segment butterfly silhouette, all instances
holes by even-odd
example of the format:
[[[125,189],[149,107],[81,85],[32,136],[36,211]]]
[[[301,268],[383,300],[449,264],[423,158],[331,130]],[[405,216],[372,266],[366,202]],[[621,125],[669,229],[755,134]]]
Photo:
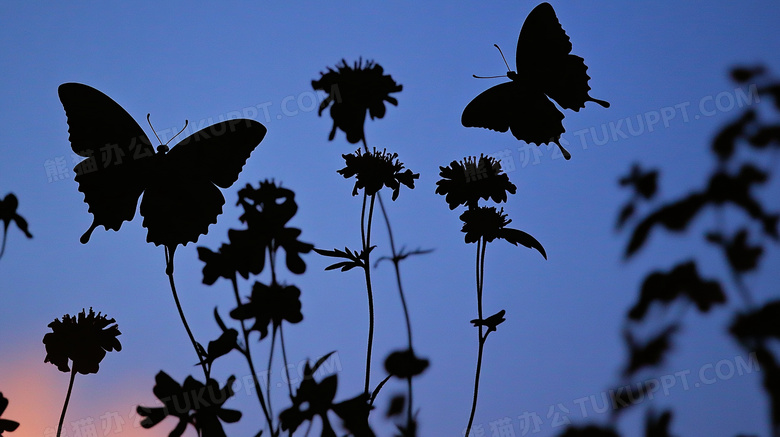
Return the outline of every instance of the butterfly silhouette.
[[[519,140],[539,145],[555,141],[566,160],[572,156],[560,145],[559,138],[565,130],[561,122],[564,116],[547,97],[552,99],[563,108],[577,111],[585,106],[585,101],[592,101],[604,107],[610,107],[608,102],[590,97],[587,70],[583,58],[570,54],[572,46],[551,5],[543,2],[532,10],[522,27],[518,40],[516,55],[517,72],[508,71],[507,76],[511,81],[490,88],[477,96],[464,109],[461,120],[464,127],[480,127],[502,132],[510,131]]]
[[[215,223],[225,201],[221,191],[216,187],[228,188],[236,181],[246,161],[265,136],[267,130],[261,123],[247,119],[233,119],[214,124],[191,135],[169,150],[167,145],[158,145],[156,153],[149,139],[135,120],[119,105],[103,93],[87,85],[76,83],[66,83],[59,86],[58,93],[66,113],[72,151],[85,158],[74,167],[75,179],[94,218],[92,224],[79,241],[87,243],[92,231],[101,225],[106,229],[119,230],[123,222],[132,220],[141,194],[140,214],[144,217],[142,225],[148,229],[147,241],[173,250],[178,245],[196,241],[201,234],[206,234],[210,224]]]

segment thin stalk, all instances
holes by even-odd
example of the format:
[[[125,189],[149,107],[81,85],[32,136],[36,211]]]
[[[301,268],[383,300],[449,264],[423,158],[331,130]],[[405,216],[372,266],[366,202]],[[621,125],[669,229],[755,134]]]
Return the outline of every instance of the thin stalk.
[[[364,220],[365,214],[365,206],[368,195],[364,192],[363,206],[361,214],[361,235],[363,240],[364,268],[368,298],[369,316],[369,329],[367,347],[366,370],[365,384],[364,391],[367,396],[370,396],[370,377],[371,357],[373,340],[374,324],[374,313],[373,296],[370,272],[370,265],[369,256],[371,229],[375,197],[376,196],[372,194],[370,203],[367,221]]]
[[[276,284],[277,280],[276,282],[275,261],[276,250],[272,248],[275,244],[274,240],[270,243],[269,250],[269,262],[271,271],[272,279],[272,284]]]
[[[275,346],[276,333],[274,328],[272,335],[270,350],[268,361],[267,370],[266,388],[266,392],[268,395],[268,402],[267,402],[269,413],[273,418],[273,412],[270,393],[271,387],[271,383],[270,378],[272,366],[273,357]]]
[[[272,435],[275,435],[272,419],[268,411],[261,388],[259,380],[252,361],[248,336],[248,332],[245,326],[245,322],[241,319],[241,326],[245,347],[243,352],[249,366],[252,375],[257,396]],[[237,305],[241,305],[240,297],[238,291],[237,280],[235,274],[231,279],[233,286],[234,294],[236,299]]]
[[[290,380],[289,370],[287,365],[288,363],[285,342],[283,334],[283,328],[281,323],[279,326],[279,330],[281,345],[282,352],[283,356],[285,373],[287,378],[287,383],[289,394],[291,399],[293,398],[292,387]]]
[[[169,278],[170,285],[175,303],[179,314],[183,324],[195,351],[207,382],[209,379],[209,372],[198,348],[197,343],[188,324],[179,300],[174,281],[173,272],[173,263],[174,249],[170,249],[166,246],[165,251],[167,267],[166,268],[166,272]]]
[[[0,247],[0,259],[3,256],[5,249],[7,237],[7,227],[6,227],[3,234],[2,244]]]
[[[75,377],[76,373],[76,367],[74,362],[73,364],[70,377],[69,385],[66,396],[58,426],[57,437],[60,437],[67,409],[71,395]]]
[[[478,325],[478,330],[479,339],[478,348],[478,355],[476,368],[472,406],[465,436],[468,437],[472,426],[477,404],[480,377],[484,346],[487,335],[483,335],[482,325]],[[482,293],[484,281],[484,267],[486,246],[487,242],[480,238],[477,243],[476,271],[477,281],[477,293],[478,315],[479,320],[483,320],[482,301]]]
[[[377,192],[376,196],[378,198],[380,209],[386,225],[388,236],[396,278],[396,281],[398,289],[406,324],[408,345],[409,350],[413,355],[413,348],[412,333],[409,313],[402,284],[400,270],[400,259],[396,250],[393,233],[390,221],[381,196],[381,193]],[[407,411],[407,424],[411,425],[412,420],[413,402],[412,383],[411,376],[407,378],[408,394],[409,399]],[[364,135],[362,141],[364,149],[369,154],[369,149]]]

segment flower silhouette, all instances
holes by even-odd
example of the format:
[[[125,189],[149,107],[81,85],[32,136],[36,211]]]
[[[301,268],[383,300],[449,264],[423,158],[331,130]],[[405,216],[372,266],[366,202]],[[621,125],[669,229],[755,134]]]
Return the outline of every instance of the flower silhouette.
[[[462,232],[466,233],[465,240],[466,243],[475,243],[482,239],[487,242],[491,242],[497,238],[502,239],[514,245],[521,244],[529,248],[536,249],[546,259],[546,252],[540,243],[532,236],[522,231],[505,227],[512,221],[504,214],[503,209],[497,211],[495,207],[478,207],[464,212],[459,218],[465,223],[462,228]]]
[[[220,420],[229,423],[237,422],[242,416],[240,411],[222,408],[224,404],[234,393],[231,387],[236,378],[232,375],[221,390],[215,379],[209,379],[205,385],[191,376],[187,377],[182,386],[164,372],[160,371],[155,378],[156,384],[153,389],[154,395],[163,402],[163,407],[149,407],[137,406],[137,413],[144,417],[141,426],[147,429],[156,425],[169,416],[174,416],[180,420],[168,437],[180,437],[184,432],[188,424],[192,424],[201,436],[208,437],[226,437]]]
[[[197,248],[198,255],[199,259],[205,263],[202,271],[203,275],[203,283],[207,285],[211,285],[215,283],[218,278],[232,279],[235,278],[236,272],[242,270],[237,266],[244,259],[237,254],[234,246],[227,244],[222,244],[216,253],[207,248],[202,246]]]
[[[371,196],[375,194],[384,186],[393,190],[392,200],[396,200],[399,194],[400,184],[406,185],[409,189],[414,189],[414,180],[419,178],[419,174],[415,174],[409,168],[402,172],[404,166],[397,158],[397,153],[390,154],[385,150],[379,152],[374,148],[373,153],[364,153],[359,149],[353,154],[342,155],[346,162],[346,167],[336,172],[347,178],[356,176],[356,180],[352,195],[357,195],[359,189],[365,189],[366,195]]]
[[[367,61],[364,65],[361,58],[351,67],[342,59],[341,64],[337,64],[335,69],[328,67],[328,72],[322,73],[320,79],[311,81],[314,90],[322,90],[328,94],[321,104],[317,113],[321,116],[325,108],[331,105],[330,114],[333,121],[333,126],[329,135],[329,141],[334,139],[337,128],[345,132],[350,143],[357,143],[364,139],[364,124],[367,111],[371,118],[383,118],[386,112],[385,101],[397,106],[398,101],[388,94],[402,91],[403,87],[395,82],[390,75],[385,75],[382,67],[372,61]]]
[[[419,375],[429,366],[429,360],[417,357],[411,349],[393,351],[385,360],[385,368],[388,373],[399,378],[407,378]]]
[[[237,320],[255,319],[255,324],[249,329],[259,331],[263,340],[268,334],[268,325],[273,323],[274,331],[284,320],[294,324],[302,321],[303,317],[301,312],[300,291],[296,286],[286,286],[273,283],[269,286],[255,281],[249,302],[238,306],[230,312],[230,316]]]
[[[47,354],[44,360],[57,366],[60,371],[67,372],[71,370],[68,363],[69,358],[73,363],[73,370],[82,374],[97,373],[99,369],[99,364],[105,356],[107,351],[121,350],[121,344],[116,337],[121,334],[116,324],[109,327],[110,324],[115,323],[115,319],[108,319],[105,315],[97,314],[90,308],[88,316],[84,310],[76,316],[64,315],[62,321],[56,319],[48,325],[53,330],[44,336],[43,341],[45,345]]]
[[[15,431],[18,427],[19,423],[11,420],[5,419],[0,419],[0,436],[2,436],[5,431],[11,432]],[[2,392],[0,392],[0,415],[2,415],[9,403],[8,399],[3,396]]]
[[[491,157],[481,155],[478,159],[474,157],[469,157],[460,162],[454,161],[447,167],[440,167],[440,175],[442,179],[437,182],[436,194],[444,195],[451,211],[461,204],[471,209],[477,207],[477,203],[480,198],[485,200],[492,199],[495,203],[505,202],[507,198],[507,193],[516,194],[516,186],[510,182],[508,176],[502,172],[500,162]]]
[[[341,419],[344,426],[353,436],[371,437],[375,435],[368,423],[368,417],[372,407],[368,401],[368,394],[362,393],[354,398],[334,404],[333,400],[337,389],[337,375],[331,375],[318,382],[314,379],[314,373],[322,362],[322,358],[312,367],[307,361],[303,373],[304,377],[295,395],[290,398],[294,404],[279,415],[282,430],[289,430],[291,436],[304,421],[312,421],[315,416],[319,416],[322,422],[321,437],[337,437],[327,413],[332,410]]]
[[[297,238],[302,234],[300,229],[286,226],[287,222],[296,214],[297,208],[293,191],[282,187],[271,181],[266,180],[259,183],[259,187],[255,188],[248,184],[238,192],[239,196],[238,205],[242,206],[244,213],[238,218],[247,225],[247,229],[240,230],[232,229],[228,231],[229,244],[223,244],[216,252],[204,247],[198,247],[199,259],[206,263],[203,269],[203,282],[209,286],[221,277],[232,280],[238,272],[245,280],[250,274],[258,275],[264,268],[267,253],[274,254],[279,248],[283,248],[286,255],[286,264],[291,273],[300,274],[305,272],[306,266],[300,254],[311,252],[313,244],[302,242]]]
[[[620,186],[628,186],[632,187],[637,195],[645,199],[651,199],[657,191],[657,186],[658,170],[651,170],[645,171],[636,163],[632,165],[631,172],[626,176],[622,177],[619,181]]]

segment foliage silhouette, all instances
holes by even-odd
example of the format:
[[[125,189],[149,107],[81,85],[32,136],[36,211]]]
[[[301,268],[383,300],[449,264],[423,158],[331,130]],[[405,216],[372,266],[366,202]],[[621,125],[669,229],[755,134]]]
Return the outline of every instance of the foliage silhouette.
[[[161,370],[155,377],[156,384],[153,389],[154,394],[163,403],[164,407],[137,407],[136,412],[145,418],[141,421],[141,426],[148,429],[155,426],[169,416],[174,416],[180,420],[169,436],[174,437],[180,437],[184,432],[188,424],[193,425],[199,435],[206,437],[226,437],[221,422],[232,423],[239,421],[243,413],[236,410],[223,408],[226,401],[235,394],[231,388],[235,380],[235,376],[230,376],[224,387],[220,389],[218,382],[210,378],[205,385],[191,376],[187,376],[182,386]]]
[[[222,244],[216,253],[205,247],[198,247],[199,258],[205,263],[203,270],[203,284],[213,285],[219,277],[231,280],[237,307],[230,311],[231,318],[239,321],[243,338],[243,344],[238,343],[238,330],[227,327],[215,308],[215,319],[223,333],[215,342],[222,340],[220,350],[225,354],[234,349],[244,355],[252,374],[256,393],[272,436],[280,434],[280,424],[274,422],[270,399],[270,379],[266,379],[265,394],[260,385],[260,380],[254,366],[249,337],[251,331],[259,331],[261,341],[268,336],[268,325],[272,326],[271,344],[268,361],[269,373],[278,334],[285,363],[287,362],[282,326],[282,322],[299,323],[303,318],[301,311],[300,290],[292,285],[284,285],[277,282],[276,259],[279,248],[285,249],[287,269],[294,274],[302,274],[307,269],[301,255],[310,252],[314,245],[299,241],[300,229],[288,227],[288,223],[298,210],[294,192],[270,180],[260,181],[256,188],[248,184],[238,191],[238,205],[244,210],[238,219],[246,225],[246,229],[232,229],[228,231],[229,243]],[[267,261],[270,266],[271,283],[267,285],[256,280],[247,301],[241,300],[237,280],[239,275],[245,279],[263,272]],[[254,319],[254,324],[247,329],[245,321]],[[288,386],[292,399],[292,387]],[[288,373],[286,381],[291,381]]]
[[[675,232],[684,232],[693,220],[710,206],[719,214],[716,229],[704,232],[704,240],[723,253],[734,290],[742,299],[745,308],[737,312],[728,331],[757,362],[763,377],[763,386],[769,397],[772,436],[780,436],[780,369],[774,354],[767,345],[770,340],[780,338],[777,322],[780,312],[780,303],[774,299],[757,306],[744,280],[745,275],[757,270],[764,251],[764,241],[778,241],[777,225],[779,214],[767,212],[761,198],[754,193],[754,188],[766,184],[770,176],[770,172],[759,167],[761,156],[754,153],[739,153],[745,146],[760,154],[771,146],[780,148],[780,137],[774,137],[775,124],[764,121],[759,116],[761,108],[747,108],[741,115],[721,129],[713,138],[711,150],[716,160],[716,166],[704,187],[657,207],[635,223],[625,253],[626,258],[633,257],[646,243],[653,228],[662,227]],[[628,351],[628,359],[621,376],[627,381],[641,370],[661,365],[673,346],[674,338],[680,331],[682,311],[669,323],[648,310],[655,301],[667,307],[676,304],[685,311],[692,303],[704,314],[715,306],[727,307],[732,300],[728,297],[730,291],[723,278],[705,279],[699,275],[696,260],[690,259],[680,262],[669,271],[653,271],[643,280],[638,300],[627,313],[623,335]],[[635,163],[629,176],[619,179],[620,185],[633,187],[634,191],[632,198],[619,214],[618,228],[628,223],[634,215],[637,200],[651,201],[656,192],[658,171],[644,171]],[[780,84],[771,80],[762,66],[734,68],[730,75],[738,84],[764,83],[757,87],[760,96],[771,97],[779,111]],[[629,385],[625,391],[614,393],[610,433],[622,411],[639,403],[650,390],[647,381]],[[667,437],[671,435],[672,410],[658,414],[649,409],[645,424],[645,435],[651,437]],[[747,222],[727,227],[723,211],[727,205],[742,211]],[[640,324],[661,324],[647,340],[639,341],[634,331],[640,329]],[[757,229],[770,239],[753,244],[749,236]],[[571,426],[562,436],[577,435]]]
[[[7,232],[11,222],[14,222],[16,225],[25,235],[29,239],[34,238],[28,229],[28,223],[22,216],[17,213],[18,203],[17,197],[12,193],[8,193],[4,199],[0,199],[0,219],[3,223],[3,233],[2,244],[0,247],[0,259],[4,255],[7,238]]]
[[[570,54],[572,47],[570,40],[561,26],[551,5],[547,3],[541,3],[532,10],[522,27],[518,39],[516,55],[516,71],[512,71],[507,64],[507,77],[512,81],[495,86],[480,94],[467,105],[462,114],[461,122],[464,127],[480,127],[502,132],[509,130],[519,140],[539,145],[553,142],[558,145],[565,159],[570,160],[571,156],[558,140],[565,130],[561,122],[564,116],[548,98],[552,99],[563,108],[578,111],[585,106],[585,102],[591,101],[608,108],[608,102],[590,97],[587,70],[583,58]]]
[[[616,229],[621,229],[629,219],[633,217],[637,207],[637,203],[642,200],[647,201],[653,198],[657,190],[657,185],[658,171],[653,170],[644,172],[639,164],[634,164],[629,175],[622,178],[618,181],[621,187],[632,187],[634,192],[631,198],[620,211],[616,225]]]
[[[318,382],[314,379],[314,373],[322,363],[322,359],[313,366],[306,362],[303,373],[303,380],[292,399],[293,405],[280,414],[281,425],[283,430],[289,430],[291,435],[304,421],[311,421],[318,416],[322,422],[322,437],[336,437],[327,412],[332,411],[341,418],[344,426],[351,434],[357,437],[371,437],[375,435],[368,425],[368,418],[371,408],[368,402],[368,396],[364,393],[354,398],[334,404],[333,400],[335,396],[337,385],[337,375],[331,375]]]
[[[5,419],[0,418],[0,436],[2,436],[4,432],[13,432],[19,427],[19,423],[13,420]],[[3,396],[2,392],[0,392],[0,415],[1,417],[9,403],[9,400]]]

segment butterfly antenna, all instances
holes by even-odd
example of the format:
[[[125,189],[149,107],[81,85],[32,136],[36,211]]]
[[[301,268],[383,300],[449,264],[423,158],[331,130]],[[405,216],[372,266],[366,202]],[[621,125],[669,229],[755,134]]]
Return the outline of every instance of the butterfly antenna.
[[[501,55],[503,60],[504,61],[507,68],[507,71],[512,71],[512,70],[509,66],[503,53],[499,46],[496,44],[494,44],[494,47],[496,47]]]
[[[183,128],[175,135],[164,145],[167,145],[171,141],[174,139],[186,129],[188,125],[188,120],[185,120],[185,124]]]
[[[153,127],[150,121],[150,113],[148,113],[147,116],[147,120],[149,125],[157,139],[159,144],[163,144],[162,143],[159,137]]]

